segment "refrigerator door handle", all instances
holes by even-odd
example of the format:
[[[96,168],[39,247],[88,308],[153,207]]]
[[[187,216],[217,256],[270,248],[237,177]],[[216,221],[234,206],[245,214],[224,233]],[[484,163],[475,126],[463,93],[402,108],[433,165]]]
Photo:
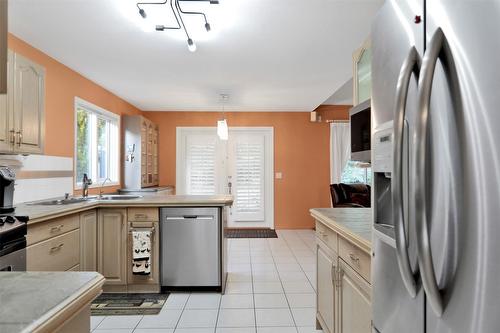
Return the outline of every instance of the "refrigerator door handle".
[[[421,272],[422,283],[431,307],[437,316],[441,317],[444,311],[443,298],[436,279],[430,244],[429,227],[427,219],[426,194],[427,169],[426,171],[427,142],[431,95],[435,69],[439,58],[443,64],[443,68],[446,72],[446,76],[449,83],[452,101],[455,109],[461,109],[458,76],[450,47],[442,30],[438,28],[434,34],[423,57],[421,75],[419,80],[418,101],[418,118],[416,126],[415,145],[415,156],[414,160],[415,166],[414,180],[415,216],[417,231],[417,243],[419,267]]]
[[[402,198],[403,192],[403,174],[402,170],[404,145],[403,140],[406,107],[409,85],[413,73],[418,80],[420,69],[420,57],[415,47],[412,47],[408,55],[402,65],[398,79],[396,92],[395,113],[394,118],[396,121],[394,128],[393,161],[393,176],[391,184],[392,200],[392,212],[394,224],[396,251],[397,259],[401,276],[405,286],[410,296],[415,299],[417,292],[417,288],[415,274],[412,270],[408,253],[407,234],[406,236],[404,217],[405,216]]]

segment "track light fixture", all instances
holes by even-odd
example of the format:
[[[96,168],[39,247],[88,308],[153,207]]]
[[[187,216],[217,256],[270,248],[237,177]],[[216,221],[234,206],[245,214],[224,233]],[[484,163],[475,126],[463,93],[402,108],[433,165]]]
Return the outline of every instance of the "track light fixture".
[[[211,29],[211,27],[204,12],[183,11],[180,5],[180,1],[191,1],[189,2],[199,1],[204,2],[209,1],[210,4],[219,4],[219,0],[166,0],[162,2],[140,2],[136,4],[137,8],[139,9],[139,13],[142,18],[147,18],[146,11],[140,6],[147,5],[162,5],[166,4],[170,1],[170,6],[176,20],[177,25],[175,26],[156,25],[156,31],[163,31],[171,29],[180,29],[184,30],[187,38],[188,48],[191,52],[196,52],[196,45],[193,40],[190,36],[186,27],[183,20],[182,15],[199,15],[203,16],[205,23],[205,29],[208,33]]]

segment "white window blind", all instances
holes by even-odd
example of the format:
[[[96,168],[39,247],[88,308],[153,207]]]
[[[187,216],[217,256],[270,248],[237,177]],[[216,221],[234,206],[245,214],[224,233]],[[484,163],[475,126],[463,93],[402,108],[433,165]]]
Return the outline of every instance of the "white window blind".
[[[189,135],[186,140],[186,190],[187,194],[200,195],[211,195],[216,194],[217,175],[216,172],[216,158],[217,154],[216,149],[216,137],[212,135]]]
[[[265,153],[264,137],[260,135],[244,135],[236,138],[234,145],[234,167],[233,171],[234,179],[234,194],[235,200],[233,213],[238,221],[260,221],[264,220],[264,201],[265,169]]]

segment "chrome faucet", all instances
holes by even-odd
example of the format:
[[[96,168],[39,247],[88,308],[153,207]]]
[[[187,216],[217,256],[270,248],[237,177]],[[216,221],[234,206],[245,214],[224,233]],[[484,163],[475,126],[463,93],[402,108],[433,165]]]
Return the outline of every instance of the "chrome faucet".
[[[86,173],[83,174],[82,185],[82,197],[84,197],[84,198],[88,197],[88,191],[89,185],[93,184],[92,183],[92,180],[89,178],[88,177]]]
[[[102,183],[100,186],[99,197],[99,199],[102,199],[103,193],[102,187],[103,188],[105,183],[109,180],[111,183],[111,180],[108,176]]]

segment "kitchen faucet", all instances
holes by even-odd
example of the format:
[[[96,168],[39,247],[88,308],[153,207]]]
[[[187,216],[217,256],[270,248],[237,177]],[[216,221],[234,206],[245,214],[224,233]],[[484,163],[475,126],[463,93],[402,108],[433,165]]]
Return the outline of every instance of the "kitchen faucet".
[[[99,195],[99,199],[102,199],[103,194],[103,190],[102,189],[105,183],[109,180],[111,183],[111,180],[108,176],[102,183],[100,187]]]
[[[89,178],[88,177],[86,173],[83,174],[82,185],[82,197],[84,197],[84,198],[88,197],[88,191],[89,185],[93,184],[92,183],[92,180]]]

